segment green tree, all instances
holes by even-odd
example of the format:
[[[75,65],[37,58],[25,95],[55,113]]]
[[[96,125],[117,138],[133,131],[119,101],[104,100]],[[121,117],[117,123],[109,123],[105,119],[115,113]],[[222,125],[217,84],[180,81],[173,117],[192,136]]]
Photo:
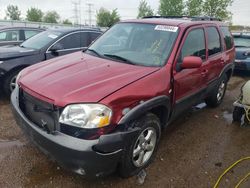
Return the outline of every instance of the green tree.
[[[139,11],[137,18],[142,18],[146,16],[153,16],[154,13],[152,8],[148,4],[145,0],[141,0],[140,5],[139,3],[138,13]]]
[[[187,16],[201,16],[203,11],[203,0],[188,0],[186,1],[186,5],[187,11],[186,11]]]
[[[43,21],[47,23],[58,23],[60,18],[60,15],[55,11],[50,11],[46,13],[43,18]]]
[[[68,25],[72,25],[72,22],[68,19],[66,19],[62,21],[62,23]]]
[[[7,8],[6,13],[6,17],[12,20],[20,20],[21,11],[17,8],[19,7],[15,5],[8,5]]]
[[[183,0],[160,0],[159,14],[162,16],[182,16],[184,13],[184,4]]]
[[[39,9],[31,7],[32,8],[28,9],[26,19],[29,21],[38,22],[42,22],[43,14],[43,12]]]
[[[115,9],[111,11],[109,11],[103,8],[99,8],[101,9],[97,12],[96,18],[97,16],[97,25],[101,27],[110,27],[115,24],[115,23],[120,21],[120,17],[117,11],[117,9]]]
[[[232,16],[232,14],[227,8],[232,5],[233,1],[234,0],[206,0],[204,1],[203,10],[204,14],[207,16],[219,18],[223,20],[230,20]]]

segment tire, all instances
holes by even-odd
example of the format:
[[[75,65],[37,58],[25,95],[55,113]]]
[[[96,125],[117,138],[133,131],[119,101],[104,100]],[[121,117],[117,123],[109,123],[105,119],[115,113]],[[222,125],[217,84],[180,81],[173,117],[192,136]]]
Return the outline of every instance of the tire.
[[[242,116],[243,116],[245,112],[243,108],[237,107],[235,107],[233,113],[233,121],[236,122],[241,122]]]
[[[8,75],[7,75],[4,81],[3,87],[5,95],[8,97],[10,96],[12,91],[13,91],[14,87],[15,80],[18,74],[21,70],[17,70],[12,72]]]
[[[223,75],[220,79],[214,90],[205,100],[205,104],[206,103],[208,107],[210,107],[214,108],[219,106],[222,102],[226,91],[228,79],[226,75]]]
[[[139,127],[142,129],[139,133],[132,141],[128,143],[120,163],[119,168],[120,176],[124,178],[129,178],[127,177],[133,176],[137,174],[143,169],[147,167],[153,160],[158,147],[159,142],[161,135],[161,127],[159,118],[156,115],[149,113],[134,123],[134,127]],[[139,157],[142,156],[144,157]]]

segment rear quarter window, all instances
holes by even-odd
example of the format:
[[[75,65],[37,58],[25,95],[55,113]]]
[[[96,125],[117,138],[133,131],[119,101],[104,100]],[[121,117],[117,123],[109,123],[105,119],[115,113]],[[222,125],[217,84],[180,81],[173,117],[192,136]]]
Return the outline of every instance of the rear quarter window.
[[[233,47],[233,38],[230,32],[228,27],[221,27],[221,31],[222,31],[226,47],[226,50],[232,49]]]
[[[4,31],[0,32],[0,41],[18,41],[19,39],[19,31],[17,30],[6,30],[8,31]]]

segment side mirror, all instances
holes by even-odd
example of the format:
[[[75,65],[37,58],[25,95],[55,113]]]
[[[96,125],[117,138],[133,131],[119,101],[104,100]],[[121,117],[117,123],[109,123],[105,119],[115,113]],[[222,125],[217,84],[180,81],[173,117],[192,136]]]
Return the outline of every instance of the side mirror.
[[[63,48],[63,46],[59,43],[57,43],[51,47],[49,51],[53,52],[57,52],[58,50],[62,50]]]
[[[186,58],[185,56],[181,65],[181,68],[184,69],[189,69],[198,68],[202,66],[202,59],[200,57],[192,56],[187,56]]]

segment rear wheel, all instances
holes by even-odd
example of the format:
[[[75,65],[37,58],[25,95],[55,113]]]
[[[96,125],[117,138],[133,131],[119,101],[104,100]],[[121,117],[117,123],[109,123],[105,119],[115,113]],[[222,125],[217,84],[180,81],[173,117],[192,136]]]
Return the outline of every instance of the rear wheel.
[[[5,78],[3,88],[4,86],[4,93],[5,91],[6,96],[10,96],[11,92],[15,89],[16,85],[16,80],[18,73],[22,70],[16,70],[18,71],[14,71],[11,73]]]
[[[205,99],[206,104],[210,107],[215,107],[219,106],[222,102],[226,91],[227,85],[228,80],[226,75],[223,75],[220,79],[215,89],[211,94],[210,96]]]
[[[139,120],[135,122],[136,127],[140,127],[142,129],[141,130],[137,136],[128,144],[121,162],[121,164],[119,168],[120,174],[123,177],[127,177],[132,176],[137,174],[143,169],[147,167],[152,161],[156,152],[160,137],[161,133],[161,129],[160,122],[159,118],[153,114],[150,113],[145,116]]]

